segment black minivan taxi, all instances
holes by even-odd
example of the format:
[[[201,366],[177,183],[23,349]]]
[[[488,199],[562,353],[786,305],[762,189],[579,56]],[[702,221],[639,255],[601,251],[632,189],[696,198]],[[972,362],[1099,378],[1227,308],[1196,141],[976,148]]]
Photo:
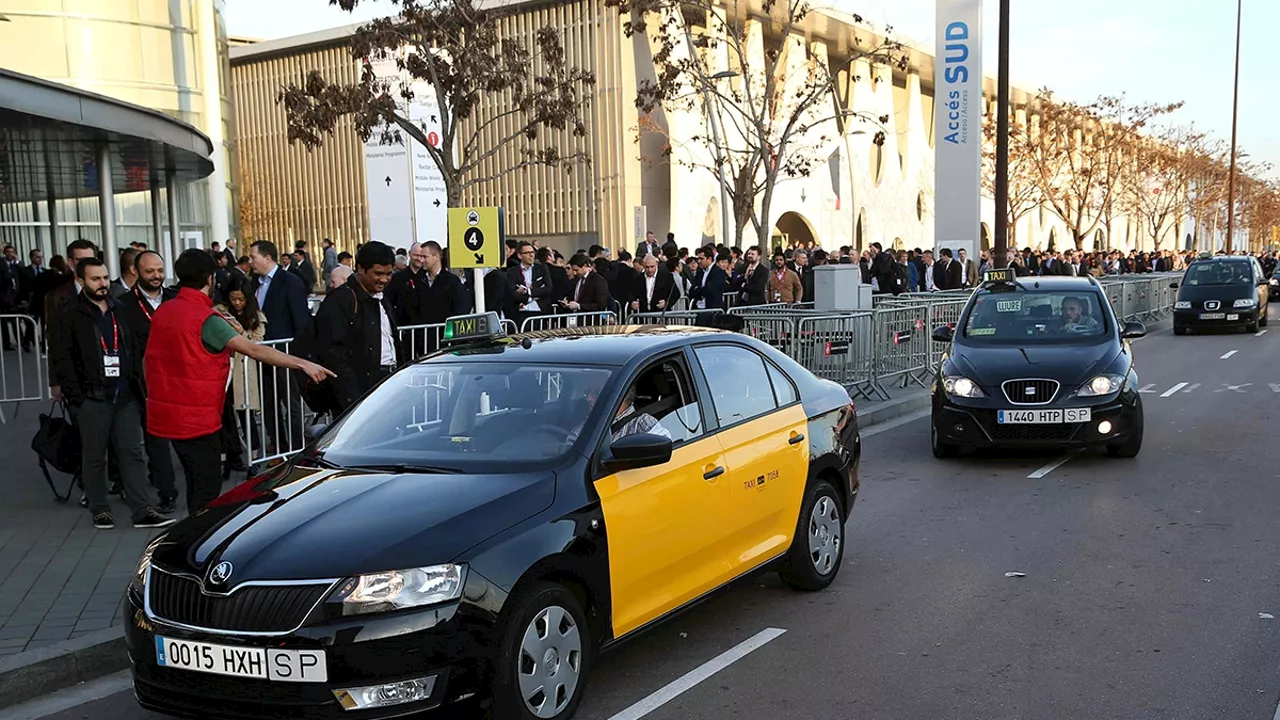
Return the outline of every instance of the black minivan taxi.
[[[1186,270],[1181,282],[1173,282],[1170,287],[1178,289],[1174,310],[1173,329],[1175,335],[1183,335],[1194,329],[1233,329],[1242,328],[1251,333],[1267,325],[1267,308],[1269,299],[1268,280],[1257,260],[1250,256],[1232,256],[1220,255],[1197,259]]]

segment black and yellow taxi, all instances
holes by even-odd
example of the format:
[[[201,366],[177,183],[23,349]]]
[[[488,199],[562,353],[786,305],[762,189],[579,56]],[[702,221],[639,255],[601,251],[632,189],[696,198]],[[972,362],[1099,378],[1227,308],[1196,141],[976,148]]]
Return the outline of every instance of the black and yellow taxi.
[[[127,637],[137,699],[146,708],[193,718],[396,717],[477,696],[500,718],[567,718],[575,712],[596,654],[756,570],[776,569],[791,587],[812,592],[827,587],[840,571],[846,521],[857,496],[860,442],[855,411],[844,388],[813,376],[785,354],[744,335],[706,329],[616,326],[504,336],[496,314],[450,319],[442,350],[404,367],[373,389],[290,461],[224,495],[206,510],[175,525],[146,549],[126,595]]]
[[[1145,326],[1136,322],[1121,323],[1096,280],[1089,277],[1016,277],[1010,270],[989,270],[965,307],[956,326],[940,326],[933,331],[933,340],[950,344],[932,383],[931,448],[936,458],[949,458],[974,449],[1015,446],[1102,447],[1117,457],[1134,457],[1141,451],[1144,419],[1130,339],[1145,336]]]
[[[1248,256],[1209,255],[1205,253],[1188,266],[1180,282],[1172,282],[1170,287],[1178,290],[1174,307],[1173,330],[1175,335],[1185,335],[1189,330],[1210,329],[1241,329],[1253,333],[1268,324],[1267,311],[1271,294],[1267,277],[1256,258]]]

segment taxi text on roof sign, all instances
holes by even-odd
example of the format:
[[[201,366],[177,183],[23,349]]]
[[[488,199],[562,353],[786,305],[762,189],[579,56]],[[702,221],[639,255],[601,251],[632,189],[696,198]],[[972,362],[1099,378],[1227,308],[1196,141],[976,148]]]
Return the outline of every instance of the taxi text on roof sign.
[[[444,341],[451,342],[499,337],[505,334],[502,325],[501,321],[496,312],[482,313],[448,318],[445,323],[444,332]]]
[[[505,260],[503,251],[504,247],[505,218],[503,207],[463,207],[449,209],[448,221],[450,264],[453,268],[499,268]]]
[[[983,283],[1007,283],[1014,282],[1016,277],[1014,270],[1011,268],[1001,268],[997,269],[989,269],[984,271],[982,278]]]

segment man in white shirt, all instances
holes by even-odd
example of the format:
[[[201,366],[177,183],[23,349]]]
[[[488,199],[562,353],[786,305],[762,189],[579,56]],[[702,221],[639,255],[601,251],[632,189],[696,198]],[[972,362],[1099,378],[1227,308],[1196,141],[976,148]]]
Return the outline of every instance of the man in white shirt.
[[[657,312],[669,310],[675,296],[677,297],[674,278],[670,272],[660,268],[657,258],[653,255],[646,255],[642,261],[643,272],[637,279],[632,295],[637,298],[631,302],[632,312]]]

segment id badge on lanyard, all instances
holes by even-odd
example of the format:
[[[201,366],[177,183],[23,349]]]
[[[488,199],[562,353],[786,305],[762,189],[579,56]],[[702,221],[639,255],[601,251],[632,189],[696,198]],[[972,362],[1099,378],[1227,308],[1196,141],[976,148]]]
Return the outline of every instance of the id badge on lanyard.
[[[103,353],[103,361],[104,377],[109,378],[119,378],[121,369],[120,364],[119,349],[120,345],[119,340],[119,330],[117,322],[113,312],[112,317],[113,341],[109,349],[104,336],[100,337]]]

